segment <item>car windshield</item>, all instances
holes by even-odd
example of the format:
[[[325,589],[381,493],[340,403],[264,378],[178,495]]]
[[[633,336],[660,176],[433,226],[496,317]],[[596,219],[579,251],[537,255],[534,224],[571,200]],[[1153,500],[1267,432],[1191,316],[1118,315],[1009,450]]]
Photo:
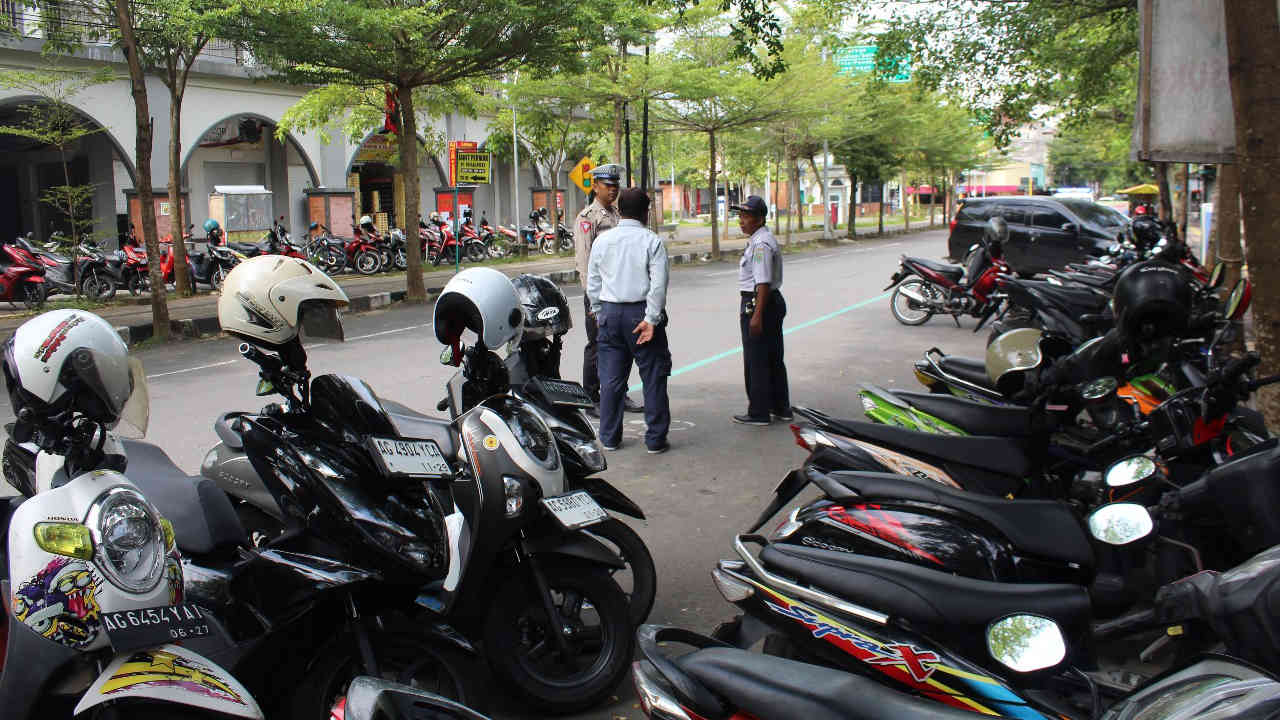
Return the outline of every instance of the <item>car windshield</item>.
[[[1061,204],[1078,216],[1084,222],[1106,228],[1122,227],[1127,221],[1127,217],[1115,210],[1090,201],[1067,199],[1060,199]]]

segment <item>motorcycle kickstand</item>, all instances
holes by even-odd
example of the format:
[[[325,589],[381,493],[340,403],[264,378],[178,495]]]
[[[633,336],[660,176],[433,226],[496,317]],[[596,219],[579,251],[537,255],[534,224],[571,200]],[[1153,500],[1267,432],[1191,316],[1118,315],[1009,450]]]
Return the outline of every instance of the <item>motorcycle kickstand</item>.
[[[520,543],[520,552],[527,564],[534,581],[553,633],[558,651],[565,662],[569,662],[572,656],[565,633],[559,620],[559,615],[551,595],[551,591],[542,572],[537,558],[529,552],[523,538]]]
[[[357,645],[366,674],[375,677],[380,677],[377,665],[377,661],[363,620],[359,613],[352,595],[346,595],[347,612],[351,627],[357,641]]]

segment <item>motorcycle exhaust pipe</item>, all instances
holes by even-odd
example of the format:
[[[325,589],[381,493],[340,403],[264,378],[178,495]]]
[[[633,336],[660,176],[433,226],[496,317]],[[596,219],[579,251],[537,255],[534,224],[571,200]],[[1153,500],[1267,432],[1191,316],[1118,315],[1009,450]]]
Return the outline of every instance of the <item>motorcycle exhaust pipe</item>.
[[[925,305],[929,305],[932,303],[920,294],[913,288],[900,287],[899,291],[910,300]]]

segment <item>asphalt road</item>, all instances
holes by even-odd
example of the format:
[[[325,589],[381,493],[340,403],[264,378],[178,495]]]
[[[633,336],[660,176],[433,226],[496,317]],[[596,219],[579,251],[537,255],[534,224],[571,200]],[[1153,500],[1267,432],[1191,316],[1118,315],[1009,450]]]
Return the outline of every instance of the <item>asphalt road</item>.
[[[634,525],[654,554],[659,574],[659,596],[649,622],[676,624],[707,633],[735,610],[719,596],[708,573],[717,559],[729,556],[731,536],[754,519],[779,479],[805,459],[785,423],[763,428],[735,425],[728,418],[745,410],[734,259],[730,262],[680,267],[673,272],[668,300],[674,372],[670,382],[673,423],[668,454],[653,457],[644,452],[642,415],[628,415],[623,448],[609,454],[606,477],[645,509],[650,519]],[[985,335],[971,332],[974,321],[967,318],[960,329],[948,318],[935,318],[922,327],[903,327],[891,317],[884,288],[902,253],[938,258],[945,253],[945,230],[887,239],[862,241],[786,255],[783,291],[787,301],[786,350],[792,401],[852,418],[862,415],[855,388],[860,381],[917,388],[910,365],[930,346],[974,357],[982,352]],[[264,400],[254,396],[256,368],[236,354],[236,342],[223,338],[165,346],[140,353],[149,377],[152,422],[147,438],[163,447],[189,472],[197,473],[204,453],[216,442],[211,423],[221,411],[259,408]],[[361,376],[380,394],[429,412],[440,398],[452,369],[441,366],[429,308],[398,306],[345,319],[347,343],[312,347],[309,360],[313,374],[336,372]],[[566,286],[575,317],[563,364],[564,377],[581,378],[582,289]],[[618,688],[616,702],[579,717],[608,719],[641,717],[629,679]],[[490,710],[498,717],[527,717],[498,699]]]

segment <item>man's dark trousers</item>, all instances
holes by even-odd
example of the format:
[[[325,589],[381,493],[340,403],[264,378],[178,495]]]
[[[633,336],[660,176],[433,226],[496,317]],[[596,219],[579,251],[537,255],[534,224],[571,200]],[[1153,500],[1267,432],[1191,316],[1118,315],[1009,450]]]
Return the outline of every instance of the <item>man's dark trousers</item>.
[[[748,400],[748,415],[754,418],[769,419],[771,414],[787,415],[790,409],[789,390],[784,358],[782,327],[786,312],[785,302],[780,292],[774,290],[769,296],[763,315],[763,332],[758,337],[752,337],[750,331],[751,314],[746,311],[753,306],[754,293],[741,293],[740,315],[742,342],[744,357],[744,376]]]
[[[598,328],[597,319],[590,313],[590,302],[585,293],[583,297],[586,310],[585,317],[585,327],[587,339],[587,343],[584,349],[583,370],[583,387],[592,399],[598,402],[600,397],[600,384],[597,360],[598,354]]]
[[[672,364],[665,327],[656,327],[649,343],[637,344],[638,335],[632,331],[645,317],[646,304],[642,302],[630,303],[604,303],[596,318],[598,324],[601,442],[615,447],[621,440],[624,400],[633,359],[638,366],[643,385],[646,426],[646,444],[651,450],[665,445],[670,422],[669,401],[667,393],[667,384]]]

